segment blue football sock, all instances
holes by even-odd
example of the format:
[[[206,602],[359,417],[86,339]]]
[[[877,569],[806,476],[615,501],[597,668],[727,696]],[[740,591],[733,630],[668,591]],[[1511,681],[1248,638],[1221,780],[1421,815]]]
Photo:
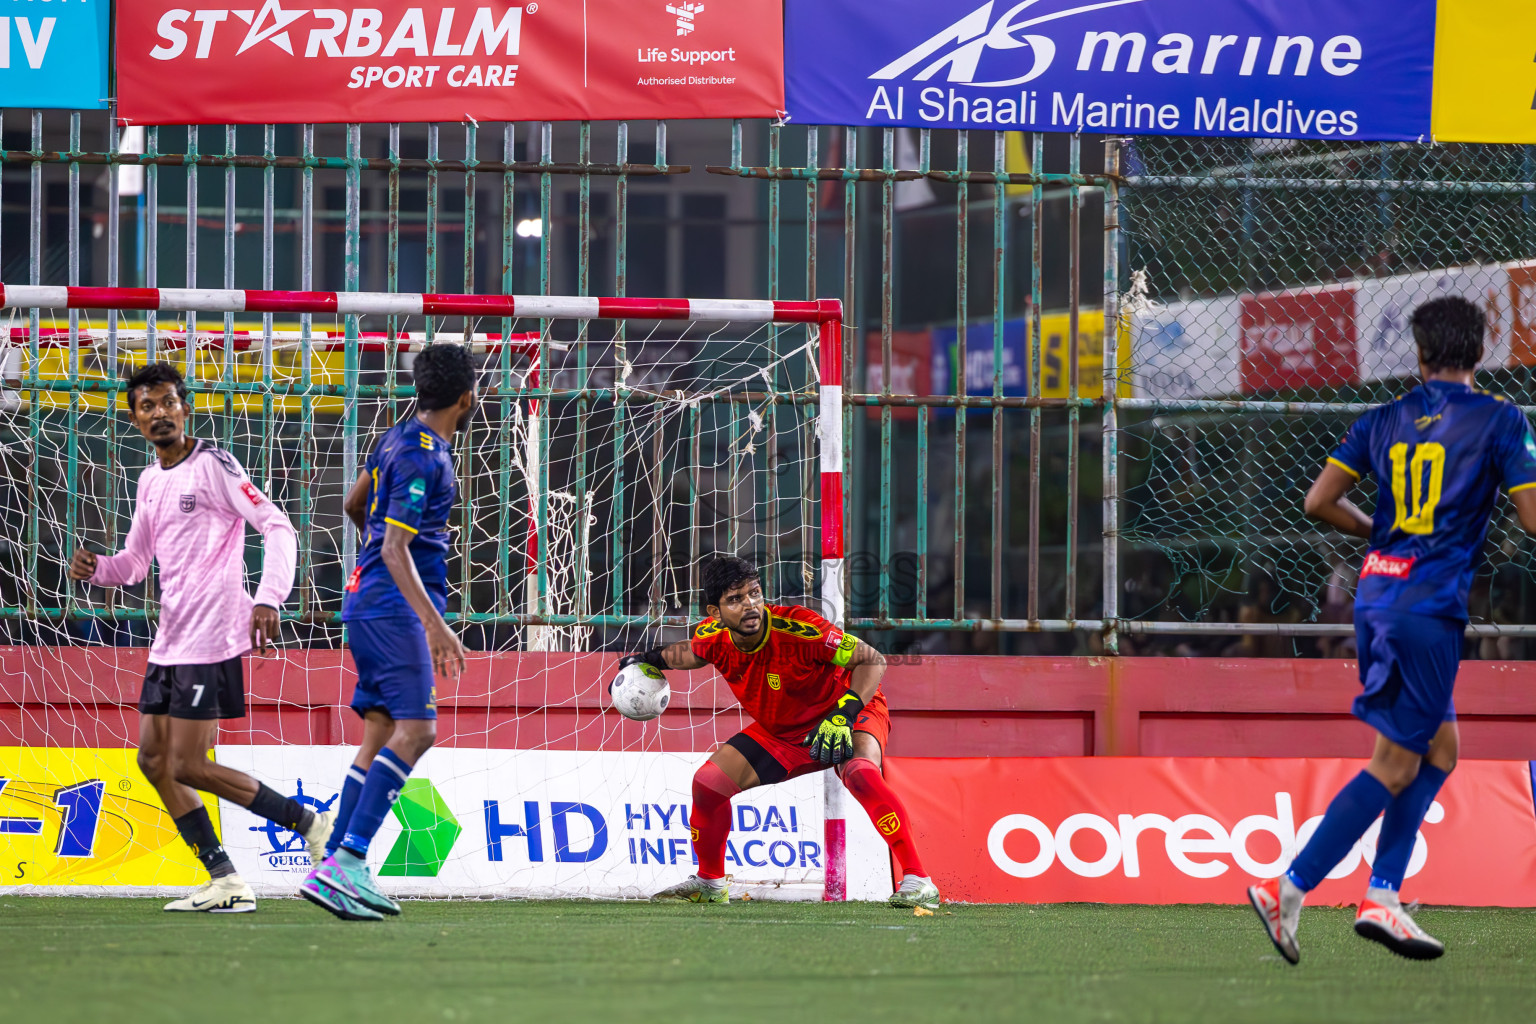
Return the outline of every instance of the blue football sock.
[[[355,765],[349,765],[338,800],[337,815],[331,834],[326,844],[325,851],[327,856],[335,854],[346,832],[359,799],[363,790],[366,774],[363,769]]]
[[[361,857],[365,855],[373,837],[396,800],[412,769],[399,754],[386,747],[380,751],[370,766],[357,803],[341,843],[342,848]]]
[[[1416,840],[1419,828],[1431,804],[1447,778],[1447,773],[1424,761],[1415,780],[1388,805],[1383,818],[1370,886],[1396,891],[1401,887]]]
[[[1393,798],[1387,787],[1367,772],[1363,770],[1336,795],[1306,846],[1295,858],[1288,873],[1291,881],[1305,892],[1315,888],[1346,855]]]

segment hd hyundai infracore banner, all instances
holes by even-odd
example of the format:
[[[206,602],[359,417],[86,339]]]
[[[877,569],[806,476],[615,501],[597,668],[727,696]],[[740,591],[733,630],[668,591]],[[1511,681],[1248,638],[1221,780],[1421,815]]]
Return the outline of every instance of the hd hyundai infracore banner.
[[[572,120],[775,116],[783,106],[781,4],[776,0],[473,0],[427,5],[404,0],[371,0],[371,6],[312,7],[299,0],[264,0],[245,9],[180,6],[185,0],[147,0],[117,7],[117,58],[120,118],[128,124]]]
[[[924,0],[786,0],[786,95],[790,120],[801,123],[1175,135],[1420,140],[1429,139],[1436,8],[1434,0],[1352,3],[1335,0],[981,0],[939,4]]]

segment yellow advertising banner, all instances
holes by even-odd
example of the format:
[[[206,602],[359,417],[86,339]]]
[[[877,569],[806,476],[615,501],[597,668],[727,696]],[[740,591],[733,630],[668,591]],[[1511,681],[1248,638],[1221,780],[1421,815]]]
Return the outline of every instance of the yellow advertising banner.
[[[198,885],[207,878],[202,868],[180,836],[153,787],[138,769],[134,749],[38,748],[0,747],[0,886],[125,886],[170,887]],[[204,802],[217,829],[218,801],[205,795]]]
[[[194,377],[203,382],[229,381],[247,386],[263,382],[262,351],[249,349],[227,353],[217,349],[198,349]],[[120,351],[116,371],[111,374],[104,353],[92,348],[80,351],[79,378],[85,380],[125,379],[148,361],[144,350]],[[339,387],[345,383],[345,354],[341,351],[312,351],[308,360],[312,384]],[[284,344],[273,351],[272,382],[277,387],[303,384],[303,355],[296,344]],[[39,350],[37,378],[49,381],[70,380],[68,348],[53,346]],[[261,391],[231,391],[228,396],[228,411],[259,416],[266,406]],[[17,352],[7,387],[24,392],[19,382],[29,376],[30,356],[24,344],[12,343]],[[226,410],[226,394],[198,393],[193,398],[195,411],[222,415]],[[313,396],[310,408],[319,415],[339,415],[345,403],[340,396]],[[298,415],[302,410],[302,398],[279,394],[270,400],[274,415]],[[80,404],[84,409],[104,410],[108,401],[105,392],[81,391]],[[40,400],[45,407],[68,408],[68,391],[41,391]],[[176,349],[163,356],[185,373],[188,369],[186,349]],[[126,412],[126,395],[119,391],[117,408]]]
[[[1048,313],[1041,316],[1041,396],[1047,398],[1068,398],[1070,389],[1070,355],[1068,345],[1070,337],[1070,316],[1066,313]],[[1104,318],[1102,309],[1088,309],[1079,312],[1078,355],[1078,397],[1098,398],[1103,395],[1103,344]],[[1117,345],[1117,355],[1121,370],[1117,387],[1120,397],[1130,397],[1130,350],[1128,320],[1123,320]]]
[[[1500,143],[1536,143],[1536,38],[1536,3],[1531,0],[1438,0],[1433,85],[1432,132],[1437,141]]]

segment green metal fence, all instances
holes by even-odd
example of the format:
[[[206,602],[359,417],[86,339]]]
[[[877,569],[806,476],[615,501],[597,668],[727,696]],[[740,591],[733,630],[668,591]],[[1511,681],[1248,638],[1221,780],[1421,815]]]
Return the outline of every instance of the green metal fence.
[[[1518,261],[1536,256],[1535,167],[1529,147],[1450,147],[821,128],[753,123],[170,127],[127,135],[98,114],[8,112],[0,123],[0,278],[9,283],[842,299],[848,328],[844,370],[849,623],[896,650],[1314,653],[1345,633],[1354,549],[1300,516],[1300,493],[1350,415],[1402,386],[1400,304],[1424,292],[1411,275],[1444,270],[1500,296],[1500,360],[1488,383],[1530,404]],[[621,642],[624,629],[693,615],[688,584],[704,551],[729,547],[765,560],[773,590],[789,599],[813,593],[814,415],[800,333],[657,335],[654,326],[344,320],[205,324],[61,314],[55,360],[23,389],[17,367],[45,365],[49,310],[10,325],[0,496],[7,528],[0,564],[0,626],[13,640],[143,642],[152,591],[97,606],[63,583],[59,567],[73,542],[118,543],[145,447],[102,402],[132,365],[130,334],[156,354],[167,331],[254,332],[254,355],[197,366],[198,428],[231,446],[290,513],[301,533],[301,588],[291,614],[303,639],[328,644],[354,542],[339,503],[375,433],[406,408],[411,392],[401,332],[532,331],[550,379],[537,396],[569,403],[569,431],[540,439],[576,495],[601,492],[583,597],[560,622],[591,624],[596,644]],[[527,542],[514,511],[528,494],[514,467],[516,410],[527,397],[530,360],[504,347],[491,360],[490,447],[458,539],[454,614],[474,626],[473,644],[506,647],[533,620],[519,604]],[[644,439],[660,456],[642,464],[636,414],[596,395],[648,343],[654,372],[721,382],[729,365],[772,368],[757,392],[732,376],[724,401],[761,413],[745,443],[741,417],[677,406]],[[1474,609],[1475,630],[1518,656],[1530,587],[1526,548],[1501,509]],[[1255,295],[1346,283],[1359,294],[1347,342],[1251,338]],[[709,459],[666,459],[702,436],[747,456],[711,529],[698,530],[699,484],[650,479]],[[379,353],[351,343],[331,362],[315,355],[323,329],[390,338]],[[1287,370],[1353,349],[1350,380]],[[642,531],[621,532],[647,503],[667,507]],[[1369,325],[1393,320],[1396,339],[1378,351]]]

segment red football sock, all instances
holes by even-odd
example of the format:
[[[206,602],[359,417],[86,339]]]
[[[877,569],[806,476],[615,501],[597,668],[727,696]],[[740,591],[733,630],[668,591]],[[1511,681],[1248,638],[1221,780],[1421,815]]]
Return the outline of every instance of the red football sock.
[[[885,781],[878,767],[869,758],[853,758],[844,765],[842,776],[845,785],[868,814],[878,831],[890,846],[903,875],[909,874],[927,877],[927,873],[922,866],[912,834],[906,809],[898,797]]]
[[[740,787],[721,769],[713,762],[706,762],[694,775],[692,789],[693,803],[689,818],[692,840],[699,864],[698,877],[708,879],[724,878],[724,862],[727,838],[731,827],[731,797],[740,792]]]

